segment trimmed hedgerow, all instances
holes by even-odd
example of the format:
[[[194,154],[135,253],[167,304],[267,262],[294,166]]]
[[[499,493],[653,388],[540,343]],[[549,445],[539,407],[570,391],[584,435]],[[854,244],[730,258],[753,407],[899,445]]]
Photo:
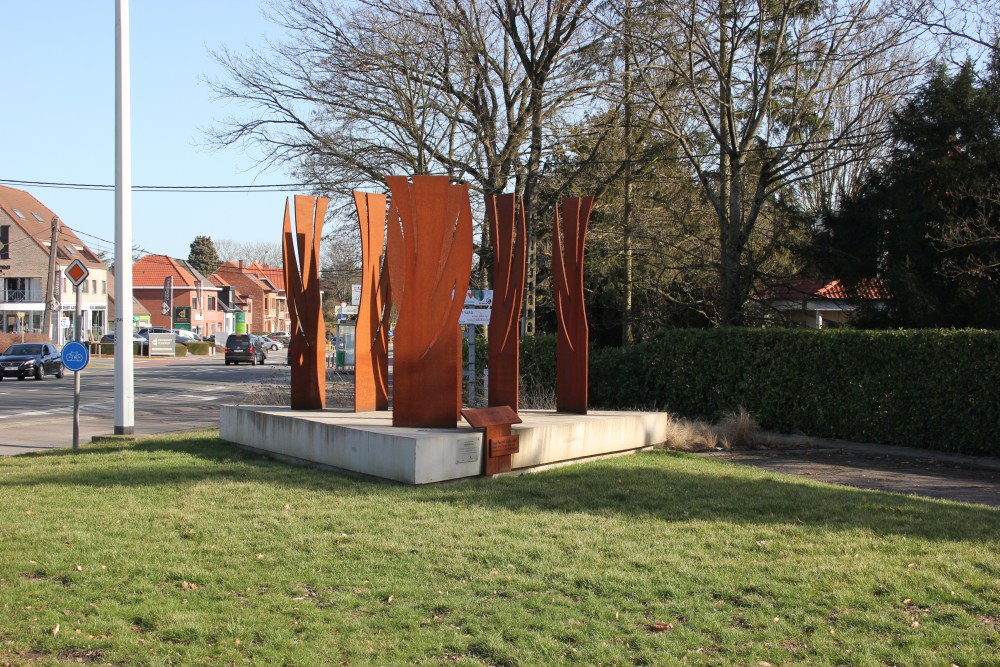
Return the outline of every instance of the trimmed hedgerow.
[[[743,406],[764,428],[812,435],[977,454],[1000,455],[1000,332],[943,330],[884,331],[721,328],[709,330],[667,330],[636,346],[594,350],[590,360],[590,405],[597,407],[624,409],[639,406],[666,410],[688,418],[717,418],[721,413]],[[535,359],[534,368],[547,368]]]
[[[212,344],[208,342],[196,341],[183,343],[183,344],[189,354],[194,355],[208,355]]]

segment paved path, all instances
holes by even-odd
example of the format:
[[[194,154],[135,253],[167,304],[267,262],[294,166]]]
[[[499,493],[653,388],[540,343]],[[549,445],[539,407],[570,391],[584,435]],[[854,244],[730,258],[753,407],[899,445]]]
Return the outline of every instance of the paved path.
[[[1000,507],[1000,458],[967,456],[908,448],[853,443],[816,438],[809,440],[808,445],[789,449],[749,450],[703,453],[706,457],[765,468],[776,472],[844,485]]]

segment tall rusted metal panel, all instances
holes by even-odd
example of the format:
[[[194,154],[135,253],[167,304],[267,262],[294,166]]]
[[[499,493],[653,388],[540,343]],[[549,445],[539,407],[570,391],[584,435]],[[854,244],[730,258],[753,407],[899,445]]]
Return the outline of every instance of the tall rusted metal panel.
[[[459,318],[471,275],[472,257],[472,221],[468,184],[451,184],[448,176],[390,176],[385,179],[391,193],[387,238],[387,250],[392,300],[398,312],[394,335],[393,426],[455,428],[461,399]]]
[[[584,251],[588,221],[594,197],[565,199],[562,203],[562,223],[560,227],[560,211],[556,209],[553,233],[552,266],[554,297],[557,325],[557,355],[556,408],[558,412],[586,414],[588,406],[588,327],[585,308],[583,282]]]
[[[494,295],[489,327],[488,364],[489,371],[488,388],[488,406],[508,406],[517,412],[519,404],[519,322],[524,291],[525,269],[525,220],[522,196],[513,194],[487,196],[485,200],[493,251],[493,281]]]
[[[288,362],[291,368],[291,407],[295,410],[323,410],[326,401],[325,326],[322,314],[319,278],[319,251],[328,198],[295,195],[294,200],[295,221],[293,226],[290,218],[288,200],[285,208],[282,243],[286,291],[292,324],[288,353]]]
[[[388,328],[389,308],[387,263],[382,262],[385,233],[387,196],[381,194],[353,191],[360,228],[362,259],[361,294],[356,324],[355,375],[355,391],[354,408],[356,412],[379,410],[388,410]]]

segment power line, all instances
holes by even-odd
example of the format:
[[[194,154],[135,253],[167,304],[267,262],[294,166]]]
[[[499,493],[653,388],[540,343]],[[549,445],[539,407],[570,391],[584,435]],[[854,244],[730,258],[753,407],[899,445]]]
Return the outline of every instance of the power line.
[[[132,187],[134,191],[147,192],[188,193],[249,192],[276,192],[299,191],[311,187],[308,183],[287,183],[285,184],[226,185],[208,185],[204,186],[192,185],[158,185],[146,186],[138,185]],[[60,189],[70,189],[96,191],[114,191],[116,186],[107,184],[69,183],[7,179],[0,179],[0,184],[25,187],[25,186]]]

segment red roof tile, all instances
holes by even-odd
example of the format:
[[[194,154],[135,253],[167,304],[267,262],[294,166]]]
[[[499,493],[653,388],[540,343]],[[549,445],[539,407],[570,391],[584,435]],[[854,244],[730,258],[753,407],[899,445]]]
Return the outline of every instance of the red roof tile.
[[[53,217],[58,217],[54,213],[28,192],[0,185],[0,209],[28,235],[32,237],[39,248],[48,253],[48,244],[51,238],[51,222]],[[57,243],[60,264],[64,266],[70,261],[78,259],[88,267],[107,269],[105,265],[64,222],[59,228]],[[72,246],[73,252],[66,252],[67,246]],[[78,252],[79,247],[84,248],[85,252]]]
[[[172,276],[174,287],[183,286],[196,287],[197,283],[195,277],[174,259],[164,255],[149,255],[142,256],[133,266],[133,286],[138,287],[161,287],[168,276]]]

